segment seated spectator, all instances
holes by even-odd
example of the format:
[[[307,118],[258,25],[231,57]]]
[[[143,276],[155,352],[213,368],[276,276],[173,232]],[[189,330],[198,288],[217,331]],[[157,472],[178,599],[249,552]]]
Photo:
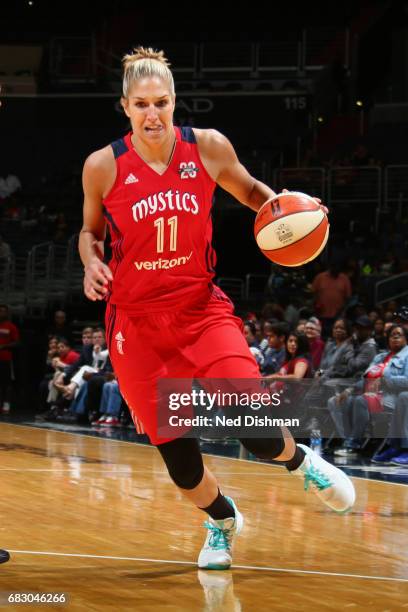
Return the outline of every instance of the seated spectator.
[[[262,335],[263,337],[259,345],[260,349],[265,353],[265,352],[268,348],[269,344],[269,338],[271,331],[271,325],[272,325],[278,320],[274,319],[276,320],[267,320],[263,322],[262,327]]]
[[[103,387],[102,396],[99,411],[100,416],[97,420],[93,420],[91,424],[94,426],[104,426],[119,427],[121,426],[120,417],[123,401],[122,396],[121,396],[118,383],[115,376],[115,379],[104,383]]]
[[[351,341],[352,329],[350,322],[343,318],[339,318],[334,323],[332,331],[332,338],[327,340],[320,363],[320,367],[316,374],[319,378],[321,382],[331,378],[343,378],[346,374],[348,365],[350,360],[353,356],[353,346]]]
[[[340,455],[352,455],[360,450],[364,434],[370,421],[371,415],[385,411],[391,412],[395,410],[397,398],[399,392],[408,390],[408,356],[407,335],[403,328],[395,324],[387,331],[388,350],[376,355],[365,372],[363,381],[356,384],[355,389],[347,389],[347,397],[340,410],[332,410],[332,415],[341,436],[345,438],[344,445],[334,453]],[[401,450],[394,445],[395,457],[401,454]],[[358,395],[352,395],[353,391]],[[387,455],[391,459],[389,451]],[[396,432],[400,436],[401,432]]]
[[[349,359],[346,371],[344,376],[349,378],[361,376],[374,357],[377,351],[376,343],[372,336],[373,328],[373,324],[366,314],[357,318],[354,325],[355,329],[355,332],[352,337],[352,340],[354,351],[353,357]]]
[[[342,377],[359,379],[366,370],[376,355],[377,349],[376,344],[371,335],[373,325],[369,317],[365,315],[358,318],[355,325],[355,331],[352,336],[351,343],[353,351],[351,356],[348,356],[347,362],[343,364]],[[348,401],[349,394],[346,388],[345,390],[332,397],[327,401],[327,406],[341,438],[344,438],[344,428],[342,428],[342,424],[341,411]]]
[[[258,345],[260,349],[262,347],[260,346],[263,339],[262,326],[262,325],[260,321],[256,319],[256,320],[253,321],[255,326],[256,331],[255,336]]]
[[[289,328],[287,324],[283,322],[269,323],[268,347],[264,352],[264,361],[261,370],[262,374],[265,376],[278,372],[282,366],[286,358],[286,343],[289,333]]]
[[[387,346],[387,341],[385,333],[385,324],[383,319],[379,318],[374,320],[374,332],[373,337],[379,350],[385,350]]]
[[[290,332],[287,339],[285,360],[279,371],[266,377],[268,380],[283,380],[294,379],[311,378],[313,373],[313,369],[309,352],[309,346],[307,338],[303,335],[296,332]]]
[[[76,419],[88,422],[93,422],[99,414],[101,398],[105,384],[115,379],[112,369],[111,363],[108,356],[102,367],[93,372],[83,372],[83,384],[80,384],[79,390],[76,395],[70,406],[70,412]]]
[[[103,387],[112,369],[109,357],[107,353],[105,339],[105,331],[101,328],[97,328],[93,330],[92,339],[92,345],[88,345],[83,347],[80,360],[71,368],[67,368],[64,374],[64,379],[62,389],[65,398],[70,399],[76,396],[70,407],[71,418],[73,414],[77,418],[83,420],[91,419],[95,420],[94,415],[98,413]],[[65,384],[68,377],[69,383]]]
[[[58,355],[51,360],[51,364],[54,370],[54,374],[52,379],[49,383],[49,391],[47,399],[47,403],[52,405],[56,402],[61,391],[59,383],[60,375],[64,370],[66,366],[70,366],[78,360],[79,354],[75,351],[71,349],[70,342],[64,338],[60,338],[57,345]]]
[[[86,365],[92,366],[96,358],[97,361],[97,356],[94,355],[94,344],[99,345],[104,350],[106,349],[105,334],[104,330],[101,328],[96,328],[92,330],[90,341],[89,340],[89,328],[84,328],[82,335],[82,348],[78,360],[69,367],[64,370],[63,375],[58,381],[63,386],[67,387],[70,382],[72,377],[78,372],[80,368]],[[75,392],[75,389],[70,390]]]
[[[67,366],[74,364],[79,358],[79,353],[72,349],[70,343],[67,339],[63,337],[59,337],[57,344],[57,355],[52,361],[52,366],[56,369],[63,369]]]
[[[314,370],[316,370],[319,368],[321,360],[325,345],[324,341],[321,338],[321,333],[322,329],[319,321],[316,317],[312,317],[305,323],[305,335],[308,340],[309,346],[309,352],[311,357]]]
[[[296,327],[296,332],[301,334],[305,334],[305,327],[308,319],[300,318]]]
[[[256,334],[257,332],[256,327],[254,322],[249,320],[245,320],[243,326],[243,333],[249,347],[254,347],[259,348],[259,344],[256,338]]]
[[[287,339],[286,346],[286,354],[285,361],[278,372],[265,377],[265,380],[271,382],[270,391],[273,393],[282,393],[281,407],[287,415],[292,413],[292,416],[303,419],[305,406],[302,401],[305,394],[305,386],[300,382],[304,379],[311,378],[313,374],[313,369],[309,352],[308,339],[303,335],[296,332],[290,332]]]
[[[46,359],[46,367],[48,372],[51,372],[52,364],[54,357],[58,357],[59,353],[58,352],[58,346],[59,338],[56,336],[51,336],[48,341],[48,349]]]
[[[320,364],[320,368],[315,373],[315,381],[305,395],[305,399],[308,406],[309,415],[311,419],[307,425],[310,430],[317,429],[321,429],[328,418],[327,412],[322,413],[322,408],[325,408],[329,399],[333,394],[335,387],[333,386],[336,382],[340,383],[340,379],[344,379],[348,370],[348,364],[354,353],[353,345],[351,340],[352,330],[350,322],[343,318],[339,318],[334,322],[332,333],[332,338],[327,340]]]
[[[93,334],[94,330],[92,327],[88,326],[88,327],[83,328],[81,334],[82,347],[92,345],[93,341]]]
[[[251,353],[254,357],[260,369],[263,364],[264,360],[263,352],[259,349],[259,344],[256,337],[257,331],[255,323],[251,320],[246,320],[244,323],[244,327],[243,332]]]
[[[75,370],[74,374],[72,368],[69,372],[70,377],[70,381],[66,386],[63,382],[58,386],[66,399],[72,399],[77,396],[80,389],[91,377],[91,375],[97,373],[105,367],[108,357],[108,351],[106,347],[104,330],[99,328],[94,330],[92,337],[92,345],[85,344],[83,349],[87,347],[87,351],[92,357],[91,363],[81,364],[79,360],[74,364]],[[65,371],[64,378],[67,374]]]
[[[83,385],[91,379],[92,375],[102,371],[108,359],[108,349],[102,350],[99,346],[94,346],[94,355],[96,355],[92,366],[84,365],[78,371],[71,379],[70,383],[66,386],[62,385],[58,387],[66,399],[72,399],[77,397]]]

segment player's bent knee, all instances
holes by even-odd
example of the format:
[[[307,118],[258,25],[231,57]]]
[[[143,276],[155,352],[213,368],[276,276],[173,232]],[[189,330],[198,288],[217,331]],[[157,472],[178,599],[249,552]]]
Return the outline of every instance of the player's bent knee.
[[[283,436],[276,438],[261,439],[251,438],[246,438],[240,439],[240,441],[246,449],[258,458],[263,459],[273,459],[281,455],[285,447],[285,443]]]
[[[167,467],[170,476],[176,485],[181,488],[190,490],[199,485],[203,478],[204,474],[204,466],[197,439],[180,438],[175,440],[159,445],[157,447]]]

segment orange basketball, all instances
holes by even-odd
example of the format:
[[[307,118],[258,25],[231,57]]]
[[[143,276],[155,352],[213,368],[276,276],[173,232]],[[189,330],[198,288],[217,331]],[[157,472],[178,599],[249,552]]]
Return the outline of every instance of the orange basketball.
[[[265,256],[273,262],[284,266],[293,267],[302,265],[312,260],[318,256],[326,245],[329,233],[329,223],[326,215],[312,197],[299,192],[278,193],[273,199],[268,201],[259,209],[255,221],[254,230],[256,242]]]

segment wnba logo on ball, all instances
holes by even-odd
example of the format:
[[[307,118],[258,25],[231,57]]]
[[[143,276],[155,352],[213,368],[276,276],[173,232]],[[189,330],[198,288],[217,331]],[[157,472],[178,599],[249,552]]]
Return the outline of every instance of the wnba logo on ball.
[[[275,231],[279,241],[283,243],[285,243],[292,240],[293,236],[293,232],[289,225],[283,223],[278,226],[278,227]]]
[[[281,213],[281,209],[280,204],[278,199],[273,201],[272,200],[271,207],[272,215],[275,216],[279,216]]]

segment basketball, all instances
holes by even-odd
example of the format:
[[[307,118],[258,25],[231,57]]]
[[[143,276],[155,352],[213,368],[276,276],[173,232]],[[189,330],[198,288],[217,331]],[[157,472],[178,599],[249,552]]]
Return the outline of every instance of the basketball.
[[[266,202],[259,210],[255,219],[254,230],[256,242],[264,255],[273,262],[283,266],[292,267],[300,266],[311,261],[319,255],[325,246],[329,235],[329,225],[327,216],[314,199],[306,194],[298,192],[285,192],[277,195],[272,199]]]

